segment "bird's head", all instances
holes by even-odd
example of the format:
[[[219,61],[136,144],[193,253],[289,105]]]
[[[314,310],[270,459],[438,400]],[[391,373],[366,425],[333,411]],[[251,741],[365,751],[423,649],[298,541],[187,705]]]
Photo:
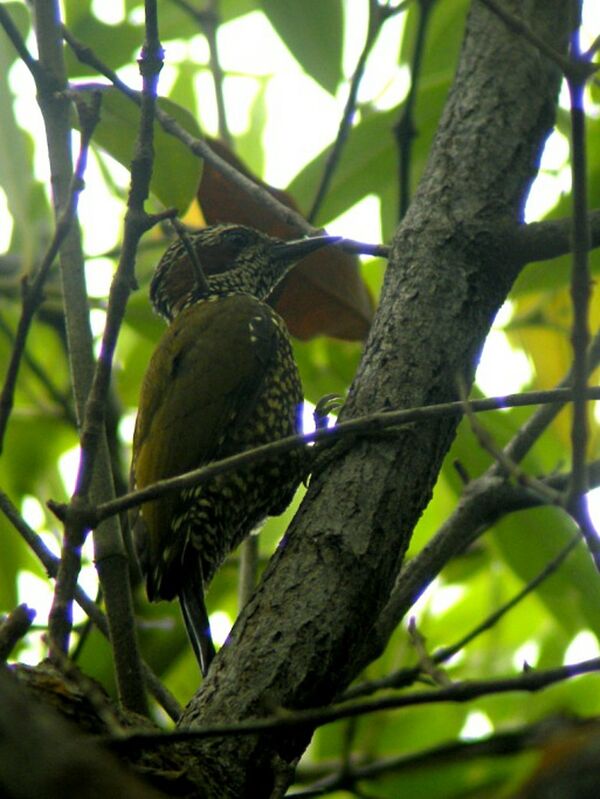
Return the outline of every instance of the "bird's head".
[[[234,224],[223,224],[204,228],[188,235],[189,243],[193,249],[197,263],[189,255],[181,239],[175,240],[167,249],[157,267],[151,283],[150,298],[156,311],[170,321],[183,309],[196,302],[233,293],[247,293],[264,302],[291,268],[304,257],[322,247],[339,241],[341,237],[323,236],[287,241],[271,237],[250,227]],[[198,275],[198,264],[205,275]]]

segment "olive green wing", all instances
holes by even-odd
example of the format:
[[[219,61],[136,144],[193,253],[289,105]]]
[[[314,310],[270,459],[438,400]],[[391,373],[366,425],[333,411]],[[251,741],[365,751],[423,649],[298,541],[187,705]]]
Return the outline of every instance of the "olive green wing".
[[[278,332],[269,307],[246,295],[234,295],[214,302],[201,303],[183,311],[164,334],[151,360],[143,382],[134,436],[131,481],[133,488],[142,488],[159,480],[191,470],[218,458],[223,435],[234,425],[243,423],[263,385],[265,375],[276,350]],[[142,538],[142,564],[149,577],[160,561],[164,548],[172,546],[171,520],[177,508],[178,498],[176,492],[142,505],[141,516],[135,513],[136,539]]]

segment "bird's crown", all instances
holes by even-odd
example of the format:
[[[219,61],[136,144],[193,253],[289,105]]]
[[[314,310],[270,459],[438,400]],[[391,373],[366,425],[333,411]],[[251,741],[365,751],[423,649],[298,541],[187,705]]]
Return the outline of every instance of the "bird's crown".
[[[319,248],[338,241],[339,237],[321,236],[286,242],[246,226],[234,224],[223,224],[204,228],[187,236],[188,245],[179,238],[170,245],[159,262],[151,283],[150,298],[156,311],[170,321],[183,309],[193,303],[236,293],[250,294],[260,300],[266,300],[279,282],[297,261]],[[193,248],[194,258],[188,251],[187,246]]]

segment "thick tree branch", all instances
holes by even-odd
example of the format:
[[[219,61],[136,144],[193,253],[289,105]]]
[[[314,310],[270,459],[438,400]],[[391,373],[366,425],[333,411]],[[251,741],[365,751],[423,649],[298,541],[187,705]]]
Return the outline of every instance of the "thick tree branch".
[[[572,232],[572,218],[566,218],[557,220],[548,220],[521,226],[508,232],[506,236],[502,236],[511,254],[516,258],[521,258],[523,263],[528,263],[547,260],[568,254],[573,250]],[[590,247],[594,249],[600,246],[600,210],[593,210],[588,214],[589,236]]]
[[[553,122],[561,71],[477,2],[470,13],[461,60],[424,177],[394,242],[380,305],[360,367],[342,415],[346,419],[393,407],[412,407],[455,400],[457,376],[469,385],[482,343],[521,266],[500,249],[488,247],[489,239],[476,231],[494,230],[498,223],[517,224],[540,151]],[[264,715],[266,706],[307,707],[327,703],[357,674],[361,646],[389,596],[415,524],[428,501],[441,463],[455,433],[456,421],[444,418],[411,425],[392,439],[358,442],[349,451],[342,443],[313,478],[306,499],[254,595],[213,664],[207,679],[183,716],[182,727],[228,722]],[[273,786],[275,760],[290,762],[303,750],[310,735],[310,725],[301,733],[204,742],[193,748],[217,786],[229,785],[227,796],[239,796],[252,789],[254,797],[268,796]],[[562,0],[538,0],[527,5],[527,23],[556,51],[565,54],[568,35],[568,10]],[[511,10],[523,4],[506,2]],[[510,57],[511,71],[502,68]]]
[[[60,797],[64,799],[96,799],[100,797],[127,797],[131,799],[159,799],[164,796],[143,783],[113,757],[53,712],[32,700],[21,687],[15,677],[3,667],[0,671],[0,726],[2,778],[2,795],[11,799],[32,799],[40,797]]]

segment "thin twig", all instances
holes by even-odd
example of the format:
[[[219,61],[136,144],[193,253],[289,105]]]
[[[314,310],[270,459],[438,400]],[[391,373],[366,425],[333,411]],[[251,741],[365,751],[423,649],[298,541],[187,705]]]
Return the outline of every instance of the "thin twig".
[[[38,270],[31,280],[25,279],[22,284],[22,310],[14,340],[11,356],[0,398],[0,453],[2,452],[5,432],[12,407],[19,368],[25,349],[27,336],[35,314],[43,299],[43,288],[56,257],[71,228],[76,214],[79,195],[84,187],[84,176],[87,164],[87,157],[92,134],[99,120],[98,107],[93,104],[79,108],[81,131],[80,148],[75,170],[69,185],[67,201],[58,218],[52,239]]]
[[[563,505],[563,496],[549,486],[542,480],[528,474],[497,445],[490,434],[478,420],[466,395],[463,399],[466,417],[476,438],[482,449],[488,452],[506,475],[511,477],[519,484],[538,494],[543,501],[552,504]],[[464,386],[460,389],[464,394]]]
[[[585,464],[588,434],[587,403],[582,399],[587,386],[587,351],[589,340],[588,318],[590,295],[590,277],[588,261],[589,234],[587,220],[587,186],[585,140],[585,112],[583,107],[585,83],[569,78],[567,82],[571,99],[570,114],[571,118],[573,189],[573,226],[572,230],[573,260],[571,283],[571,294],[573,310],[573,321],[571,335],[573,350],[573,388],[574,392],[572,434],[572,483],[570,494],[572,501],[586,491]],[[573,34],[573,57],[579,57],[579,34],[577,30]]]
[[[389,774],[397,775],[407,770],[431,767],[439,768],[441,764],[450,762],[454,764],[484,757],[509,757],[534,749],[543,751],[558,741],[565,741],[571,735],[584,733],[594,720],[563,717],[553,719],[545,718],[533,724],[468,741],[460,740],[434,746],[426,749],[397,756],[377,759],[362,763],[352,762],[344,775],[330,767],[331,773],[326,773],[327,764],[300,767],[296,773],[295,782],[300,783],[312,782],[309,787],[288,794],[289,799],[306,799],[328,795],[332,792],[342,790],[351,791],[355,783]]]
[[[105,742],[112,748],[121,752],[143,748],[147,750],[164,745],[171,746],[174,742],[194,741],[217,737],[242,736],[306,726],[310,727],[321,726],[341,720],[394,709],[435,704],[447,702],[464,703],[483,696],[495,696],[505,693],[538,691],[576,676],[600,671],[600,658],[594,658],[573,664],[546,670],[528,671],[519,675],[487,680],[467,680],[454,683],[450,686],[433,690],[424,690],[399,696],[384,697],[371,701],[296,711],[281,711],[273,717],[252,719],[226,724],[215,724],[197,727],[168,734],[135,733]]]
[[[537,410],[520,428],[504,449],[504,453],[512,462],[519,463],[525,457],[544,431],[556,417],[564,405],[559,403],[554,405],[547,404]],[[590,347],[587,360],[588,374],[600,363],[600,329],[596,334]],[[572,367],[556,388],[563,390],[572,386],[573,382],[573,370]],[[491,468],[491,473],[499,474],[498,464],[494,464]]]
[[[389,259],[390,247],[384,244],[373,244],[344,238],[335,245],[345,251],[355,254],[362,254]]]
[[[407,629],[410,642],[417,655],[419,664],[417,668],[420,674],[425,677],[428,677],[432,684],[442,687],[450,685],[451,681],[447,674],[439,667],[439,663],[436,663],[431,654],[427,651],[425,638],[420,632],[417,627],[414,615],[409,620]]]
[[[529,27],[525,21],[513,14],[495,0],[480,0],[486,7],[500,19],[512,31],[521,36],[560,68],[566,78],[586,79],[600,67],[591,63],[572,59],[564,56],[557,51]]]
[[[364,73],[366,62],[386,18],[377,0],[369,0],[369,16],[365,44],[356,64],[351,80],[348,95],[334,144],[328,155],[317,191],[311,208],[307,216],[310,223],[314,223],[327,192],[349,134],[356,109],[358,92]]]
[[[494,626],[515,607],[534,591],[546,580],[556,572],[569,555],[581,541],[580,535],[574,535],[565,547],[542,568],[539,573],[509,600],[503,604],[473,629],[454,644],[437,650],[432,656],[433,662],[445,662],[459,652],[477,637]]]
[[[214,87],[217,110],[219,138],[231,148],[232,139],[227,122],[227,116],[223,88],[224,75],[220,62],[216,34],[220,23],[217,0],[208,0],[204,8],[200,10],[191,5],[187,0],[171,0],[178,6],[187,13],[197,22],[205,36],[209,49],[209,64]]]
[[[184,225],[175,217],[169,220],[171,224],[179,237],[191,263],[192,264],[196,286],[199,290],[205,293],[209,293],[209,286],[208,281],[195,249],[192,244],[190,237]]]
[[[140,127],[131,166],[131,182],[126,215],[123,245],[117,270],[110,287],[106,323],[101,344],[101,348],[86,409],[82,433],[80,469],[77,477],[76,496],[83,497],[89,492],[97,444],[103,424],[103,412],[109,387],[114,353],[119,332],[130,292],[135,285],[134,269],[137,244],[142,235],[163,218],[169,218],[173,214],[151,216],[145,213],[144,204],[149,194],[153,157],[153,126],[158,76],[162,67],[163,54],[155,27],[156,10],[151,2],[146,3],[147,24],[146,39],[139,62],[144,84],[142,93]]]
[[[398,411],[384,412],[357,418],[339,423],[334,427],[299,435],[290,436],[207,465],[179,476],[160,481],[140,490],[128,494],[94,508],[82,507],[79,511],[91,526],[111,516],[172,492],[208,481],[217,475],[277,454],[282,454],[304,446],[312,442],[332,444],[336,440],[349,435],[377,435],[395,427],[436,417],[460,415],[464,412],[463,403],[459,401]],[[529,392],[471,401],[471,408],[475,413],[510,407],[520,407],[548,403],[565,404],[572,396],[570,389],[563,388],[549,391]],[[66,506],[55,502],[48,502],[49,507],[59,518],[63,518],[67,510]],[[588,388],[587,397],[591,400],[600,399],[600,388]]]
[[[40,536],[26,523],[6,494],[0,490],[0,509],[8,520],[43,566],[50,578],[55,578],[58,572],[59,560],[47,547]],[[174,722],[181,716],[182,710],[177,701],[161,682],[147,664],[143,663],[144,678],[150,692],[159,704]],[[106,617],[96,604],[78,585],[75,591],[75,600],[93,622],[104,637],[109,639],[109,629]]]
[[[572,456],[572,470],[567,499],[567,505],[573,517],[578,523],[596,567],[600,572],[600,540],[591,521],[585,495],[588,487],[587,460],[588,427],[587,404],[583,399],[586,390],[588,377],[589,307],[591,293],[588,254],[590,239],[588,218],[584,94],[587,79],[591,73],[586,68],[587,62],[580,49],[580,32],[578,28],[572,33],[571,46],[571,63],[575,66],[566,74],[570,97],[571,141],[573,226],[572,231],[573,261],[571,276],[571,293],[573,312],[571,339],[573,350],[573,386],[574,396],[571,434]]]
[[[28,632],[32,624],[36,614],[34,610],[28,608],[26,604],[20,604],[4,618],[0,619],[0,663],[5,663],[14,648],[18,643]]]
[[[600,541],[594,530],[590,536],[590,525],[586,522],[585,495],[587,488],[586,464],[588,433],[587,404],[583,399],[587,385],[588,374],[587,355],[589,336],[588,320],[590,296],[590,276],[588,260],[589,234],[587,218],[587,188],[584,99],[585,79],[582,72],[576,70],[566,76],[570,94],[571,144],[573,183],[572,201],[573,205],[573,263],[571,277],[571,293],[573,312],[571,339],[573,350],[573,386],[574,396],[571,434],[572,454],[572,480],[569,488],[568,505],[581,523],[581,528],[597,568],[600,570]],[[579,29],[572,33],[572,61],[582,61],[579,42]]]
[[[508,601],[500,606],[472,629],[453,644],[437,649],[430,657],[433,663],[437,665],[446,662],[463,649],[480,635],[495,626],[502,618],[542,584],[547,579],[557,571],[567,557],[581,541],[580,535],[575,535],[563,549],[553,558],[546,565],[543,569]],[[379,679],[357,684],[351,687],[345,692],[343,697],[345,701],[372,694],[380,690],[391,688],[400,688],[414,683],[422,675],[422,667],[420,663],[416,667],[405,668]]]
[[[417,0],[420,10],[416,38],[410,70],[411,78],[410,88],[403,106],[402,116],[395,127],[395,134],[399,149],[399,219],[403,218],[409,206],[410,198],[412,143],[416,135],[414,119],[414,110],[420,81],[427,28],[429,23],[431,12],[436,0]]]

